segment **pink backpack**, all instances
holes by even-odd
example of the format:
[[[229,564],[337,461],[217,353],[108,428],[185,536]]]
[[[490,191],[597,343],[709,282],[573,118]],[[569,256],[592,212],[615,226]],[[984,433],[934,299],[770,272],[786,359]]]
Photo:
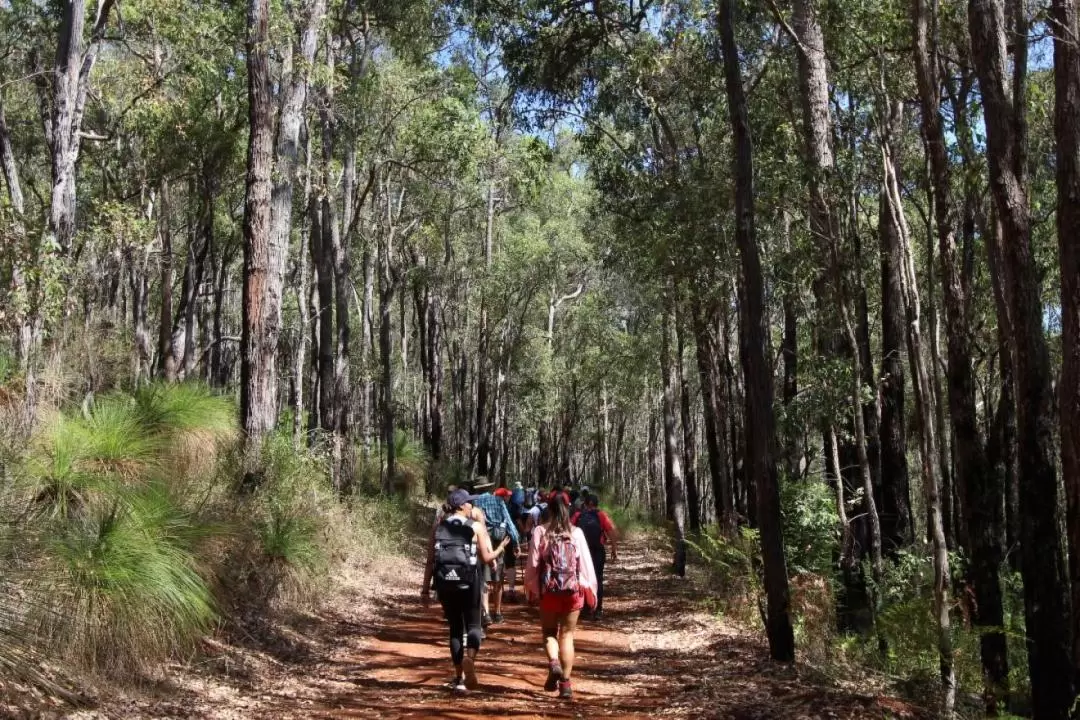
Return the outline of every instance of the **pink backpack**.
[[[579,559],[577,548],[571,536],[567,535],[549,536],[546,539],[541,558],[541,585],[543,594],[567,596],[576,595],[580,590],[578,579]]]

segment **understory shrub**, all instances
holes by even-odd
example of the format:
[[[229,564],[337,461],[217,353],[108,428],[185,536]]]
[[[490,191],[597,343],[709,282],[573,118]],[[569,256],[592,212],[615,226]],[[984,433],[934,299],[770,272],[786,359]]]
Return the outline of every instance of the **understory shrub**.
[[[88,399],[78,408],[45,418],[14,473],[17,481],[8,487],[5,505],[16,512],[8,518],[21,537],[9,549],[7,562],[26,590],[25,601],[6,596],[29,642],[42,647],[70,667],[123,674],[189,646],[212,626],[216,616],[204,548],[220,527],[193,502],[193,480],[172,460],[186,453],[214,456],[218,446],[232,438],[231,402],[199,386],[152,386],[134,395],[118,393]]]
[[[288,433],[273,434],[261,445],[256,480],[251,483],[239,438],[235,402],[199,384],[149,384],[129,393],[86,394],[81,402],[59,410],[42,405],[35,433],[20,446],[14,443],[2,466],[6,481],[0,494],[0,552],[6,568],[0,583],[0,676],[15,676],[45,686],[48,680],[39,669],[63,667],[72,673],[99,672],[115,678],[138,679],[163,659],[193,650],[199,638],[235,613],[277,609],[322,598],[341,567],[384,562],[385,555],[401,554],[412,506],[406,500],[377,497],[357,491],[343,498],[331,483],[332,449],[323,444],[297,448]],[[411,440],[401,444],[402,472],[423,474],[427,460]],[[16,392],[2,409],[5,414],[23,412]]]
[[[763,597],[763,584],[757,568],[760,551],[758,531],[743,527],[732,536],[726,536],[714,525],[700,532],[696,538],[688,540],[688,544],[706,571],[712,591],[710,600],[715,603],[714,609],[721,614],[733,616],[745,622],[760,626]]]

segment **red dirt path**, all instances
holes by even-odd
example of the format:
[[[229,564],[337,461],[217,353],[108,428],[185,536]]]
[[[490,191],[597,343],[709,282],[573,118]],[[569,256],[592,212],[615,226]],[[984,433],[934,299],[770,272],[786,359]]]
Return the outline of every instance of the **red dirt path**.
[[[472,720],[478,718],[608,718],[630,720],[664,717],[748,720],[783,718],[914,718],[922,716],[903,702],[814,685],[799,677],[798,670],[773,664],[759,640],[726,629],[697,607],[698,590],[691,581],[674,578],[661,570],[662,560],[639,544],[609,566],[605,619],[599,623],[582,620],[576,638],[578,655],[574,671],[574,701],[561,701],[541,689],[547,672],[534,610],[522,605],[505,606],[506,623],[490,628],[477,662],[481,688],[462,697],[442,688],[451,675],[445,627],[437,603],[424,610],[417,598],[418,585],[404,588],[383,607],[381,624],[358,656],[348,658],[355,663],[354,688],[319,704],[309,717]]]
[[[390,568],[380,564],[358,568],[349,593],[331,601],[317,613],[294,614],[269,624],[255,613],[248,621],[205,643],[202,656],[192,663],[171,665],[146,693],[108,697],[97,709],[66,715],[76,720],[188,718],[288,720],[354,718],[469,720],[480,718],[557,718],[779,720],[928,720],[931,715],[897,699],[865,690],[872,685],[865,676],[846,681],[823,679],[807,667],[772,663],[759,633],[725,623],[701,608],[706,592],[700,578],[678,579],[666,572],[666,543],[641,539],[610,566],[604,622],[582,622],[578,632],[573,702],[561,701],[541,689],[546,670],[534,611],[521,605],[507,605],[505,623],[490,629],[477,663],[481,689],[460,697],[441,687],[451,676],[446,630],[437,604],[426,610],[419,603],[420,572],[417,562]]]

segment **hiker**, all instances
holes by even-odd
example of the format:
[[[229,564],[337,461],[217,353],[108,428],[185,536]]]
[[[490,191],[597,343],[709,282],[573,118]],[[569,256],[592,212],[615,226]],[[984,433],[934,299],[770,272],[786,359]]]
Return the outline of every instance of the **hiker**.
[[[512,542],[504,555],[504,581],[508,577],[508,582],[503,584],[509,586],[502,593],[500,608],[502,602],[517,602],[516,590],[517,562],[517,557],[520,551],[518,543]],[[516,516],[513,503],[513,492],[505,487],[498,487],[493,494],[502,501],[507,509],[510,520],[517,531],[517,537],[522,537],[521,529]]]
[[[533,529],[540,521],[542,511],[540,493],[536,488],[528,488],[525,491],[524,507],[526,516],[524,523],[525,535],[524,543],[527,545]]]
[[[576,494],[572,498],[572,513],[580,512],[583,508],[587,497],[590,493],[590,488],[586,485],[582,485]]]
[[[508,502],[508,508],[511,519],[514,523],[522,542],[521,546],[513,546],[508,556],[506,565],[509,572],[508,588],[502,601],[512,603],[521,602],[517,590],[517,569],[518,563],[516,559],[524,554],[528,540],[528,531],[526,527],[528,519],[527,512],[525,508],[526,493],[521,483],[516,482],[512,491],[510,491]]]
[[[473,498],[465,489],[455,489],[449,495],[443,508],[444,518],[434,525],[429,542],[420,600],[425,607],[429,607],[432,579],[449,628],[450,648],[455,674],[448,687],[457,692],[475,689],[478,685],[475,667],[475,660],[482,640],[479,596],[481,584],[478,562],[491,563],[504,553],[509,540],[505,539],[492,551],[490,538],[483,523],[472,520]]]
[[[494,483],[480,475],[473,485],[474,507],[483,512],[488,533],[493,543],[500,543],[506,536],[514,546],[520,545],[520,538],[505,503],[489,491],[494,487]],[[484,564],[484,585],[481,597],[482,611],[482,627],[503,622],[502,601],[505,576],[505,555],[501,555],[495,562]]]
[[[526,588],[531,600],[538,597],[541,627],[548,663],[548,674],[544,687],[547,691],[558,690],[560,699],[572,699],[571,677],[574,661],[574,634],[580,612],[585,606],[595,607],[597,589],[595,572],[585,537],[581,529],[570,524],[568,497],[559,492],[551,497],[548,508],[549,519],[534,529],[526,569]]]
[[[583,508],[572,516],[571,522],[581,530],[586,539],[597,580],[597,602],[590,618],[597,620],[602,619],[603,613],[604,585],[604,574],[606,562],[606,548],[610,545],[612,561],[617,561],[617,529],[607,513],[599,509],[599,498],[595,493],[584,492]]]

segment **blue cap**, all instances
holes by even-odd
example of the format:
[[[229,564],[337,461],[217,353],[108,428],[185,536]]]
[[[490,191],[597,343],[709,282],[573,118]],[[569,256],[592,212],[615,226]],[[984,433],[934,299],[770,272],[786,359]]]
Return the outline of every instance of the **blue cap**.
[[[476,495],[471,495],[468,491],[459,488],[451,492],[448,496],[447,501],[447,505],[452,508],[455,509],[462,507],[465,503],[471,503],[476,499]]]

